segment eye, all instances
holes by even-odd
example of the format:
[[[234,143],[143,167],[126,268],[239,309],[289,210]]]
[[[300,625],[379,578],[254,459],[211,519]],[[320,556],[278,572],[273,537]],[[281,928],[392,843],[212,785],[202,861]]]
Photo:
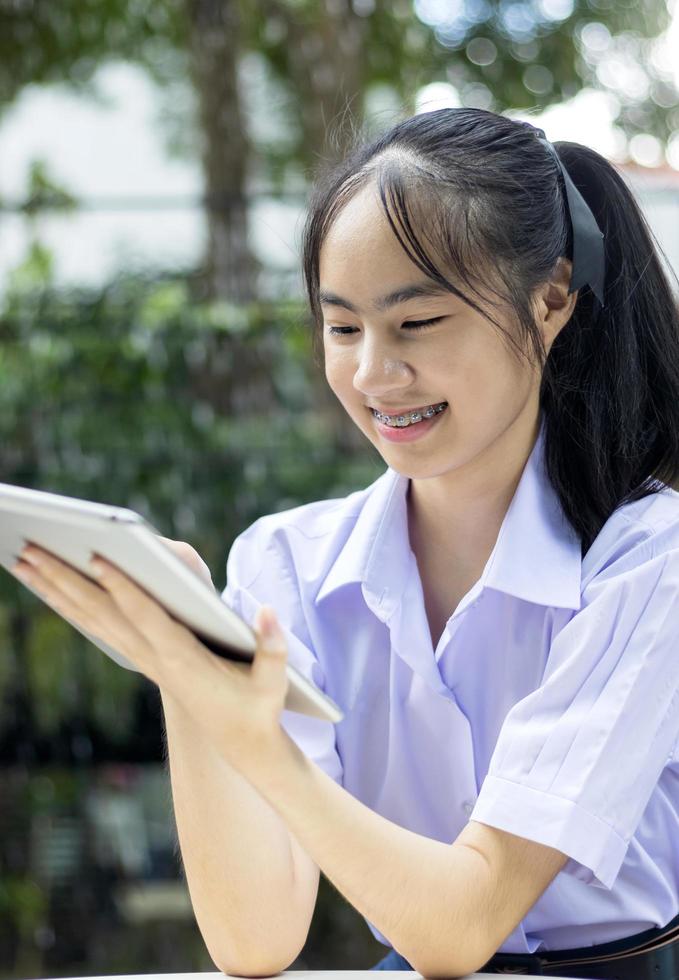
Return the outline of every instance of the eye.
[[[444,319],[443,315],[426,320],[416,321],[404,321],[402,326],[411,330],[421,330]],[[355,331],[355,327],[334,327],[330,326],[327,333],[334,335],[346,336],[350,333]]]
[[[440,316],[421,321],[405,321],[402,326],[417,330],[422,329],[428,326],[438,322],[444,318]]]

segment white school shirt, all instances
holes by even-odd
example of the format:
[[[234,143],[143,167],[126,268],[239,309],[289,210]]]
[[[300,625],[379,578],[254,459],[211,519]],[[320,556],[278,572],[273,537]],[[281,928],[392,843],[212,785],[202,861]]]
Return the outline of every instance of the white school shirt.
[[[408,478],[389,468],[369,486],[339,499],[322,500],[261,517],[233,540],[223,598],[252,626],[257,607],[266,602],[276,609],[288,641],[289,661],[340,705],[346,716],[337,725],[284,709],[280,723],[308,757],[364,804],[402,827],[449,845],[471,819],[562,850],[570,859],[498,950],[518,954],[604,943],[667,924],[679,910],[679,494],[669,488],[618,508],[608,519],[582,562],[580,544],[544,471],[542,426],[483,572],[454,610],[434,651],[426,616],[421,581],[408,533],[406,501]],[[375,938],[389,946],[391,940],[365,919]]]

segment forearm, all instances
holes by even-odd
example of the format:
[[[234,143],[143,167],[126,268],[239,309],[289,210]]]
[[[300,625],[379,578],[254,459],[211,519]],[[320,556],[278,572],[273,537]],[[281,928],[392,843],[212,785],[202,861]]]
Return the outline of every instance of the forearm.
[[[487,870],[482,855],[462,845],[452,845],[421,836],[386,819],[356,799],[307,758],[283,729],[275,763],[247,776],[281,816],[290,831],[350,904],[371,921],[418,971],[430,975],[465,976],[485,963],[486,936],[483,915]]]
[[[167,737],[171,787],[180,847],[194,913],[209,952],[220,969],[237,973],[241,963],[261,964],[266,973],[266,964],[287,961],[296,936],[300,949],[307,936],[300,931],[304,917],[294,906],[294,868],[289,831],[277,813],[249,782],[219,755],[199,727],[171,697],[161,691]]]

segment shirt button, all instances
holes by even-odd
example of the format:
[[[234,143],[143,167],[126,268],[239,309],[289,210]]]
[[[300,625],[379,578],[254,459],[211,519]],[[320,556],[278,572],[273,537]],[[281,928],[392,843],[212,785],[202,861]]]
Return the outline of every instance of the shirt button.
[[[465,802],[463,805],[464,812],[469,816],[472,812],[474,807],[474,804],[469,802]]]

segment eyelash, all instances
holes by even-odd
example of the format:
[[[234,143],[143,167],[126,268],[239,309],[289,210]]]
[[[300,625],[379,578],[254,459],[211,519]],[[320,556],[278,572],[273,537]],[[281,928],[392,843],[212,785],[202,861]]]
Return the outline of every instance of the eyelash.
[[[440,321],[444,317],[435,317],[430,319],[421,321],[404,321],[403,326],[413,330],[421,330]],[[355,328],[351,327],[328,327],[328,332],[334,335],[345,336],[350,335],[344,331],[354,331]]]

